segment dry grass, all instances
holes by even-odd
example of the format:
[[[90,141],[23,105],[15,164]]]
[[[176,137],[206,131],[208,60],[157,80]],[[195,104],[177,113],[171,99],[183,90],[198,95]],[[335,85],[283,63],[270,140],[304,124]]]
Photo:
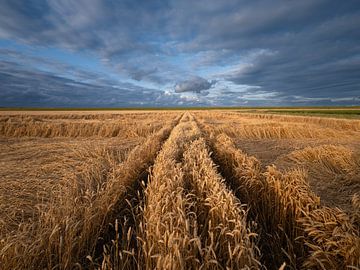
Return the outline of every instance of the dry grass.
[[[275,120],[278,122],[289,122],[306,123],[318,125],[324,127],[332,128],[341,130],[360,131],[360,121],[358,120],[343,119],[339,119],[320,117],[293,116],[287,115],[262,114],[242,114],[242,115],[250,118],[267,119]]]
[[[255,235],[251,234],[246,224],[246,214],[237,200],[226,188],[220,177],[216,172],[208,152],[205,147],[203,139],[198,139],[202,134],[190,115],[185,115],[178,125],[174,128],[169,139],[164,145],[156,160],[145,194],[145,203],[142,227],[143,235],[144,268],[149,269],[247,269],[258,269],[260,264],[256,259],[256,248],[251,240]]]
[[[328,144],[312,147],[306,147],[300,150],[293,151],[281,159],[279,162],[288,166],[297,166],[301,167],[308,172],[309,177],[309,181],[314,191],[320,195],[325,205],[333,207],[340,207],[350,213],[352,210],[351,201],[351,197],[356,194],[360,194],[360,155],[356,153],[348,147],[337,145],[326,145]]]
[[[339,132],[343,136],[348,136],[347,131],[347,133],[341,132],[328,128],[315,127],[311,125],[299,123],[266,122],[255,120],[247,120],[240,124],[232,124],[230,125],[226,123],[217,126],[215,131],[219,134],[224,133],[232,137],[237,137],[247,139],[298,139],[313,138],[322,139],[331,137],[332,138],[339,136]]]
[[[138,114],[111,118],[112,115],[105,115],[106,117],[98,115],[87,115],[83,116],[75,115],[59,116],[55,115],[41,116],[10,116],[0,118],[0,136],[13,137],[42,137],[46,138],[59,137],[90,137],[94,136],[105,137],[117,137],[128,138],[136,136],[144,137],[160,129],[165,122],[166,124],[169,115],[162,114],[158,113],[155,119],[142,114]]]
[[[37,192],[36,199],[29,197],[28,206],[30,211],[31,218],[25,219],[23,218],[16,220],[18,228],[13,230],[4,237],[0,247],[2,262],[6,269],[34,269],[40,266],[50,268],[60,265],[64,268],[69,267],[69,263],[67,260],[71,261],[73,257],[77,256],[72,247],[76,245],[78,240],[75,236],[78,230],[75,225],[79,226],[89,218],[85,213],[86,204],[91,202],[92,198],[104,183],[113,165],[121,162],[122,155],[115,152],[111,152],[107,149],[92,149],[92,152],[84,151],[80,151],[79,154],[84,155],[84,163],[78,169],[78,173],[74,174],[70,172],[64,175],[56,184],[49,182],[37,183],[26,188],[28,189],[27,194],[33,192]],[[44,194],[38,193],[36,188],[47,187],[48,192]],[[70,252],[71,254],[70,258],[63,258],[62,254],[66,255]],[[86,161],[92,161],[92,166],[85,166]],[[14,209],[16,214],[21,209]],[[17,183],[23,185],[23,182]]]
[[[304,229],[305,235],[305,244],[309,250],[309,255],[303,264],[303,268],[312,269],[360,269],[360,238],[359,227],[351,219],[351,217],[339,209],[333,208],[323,207],[306,213],[304,217],[298,220],[300,225]]]
[[[4,210],[0,215],[0,269],[256,269],[360,269],[360,196],[358,191],[360,166],[359,122],[355,120],[327,119],[309,117],[213,112],[187,112],[182,115],[178,112],[70,113],[43,113],[0,115],[0,207]],[[256,142],[271,140],[275,150],[279,143],[291,145],[273,160],[281,167],[262,165],[259,160],[240,149],[244,140]]]
[[[299,213],[296,209],[297,198],[302,198],[297,192],[301,193],[297,186],[288,186],[288,183],[294,180],[298,181],[299,173],[294,172],[284,176],[271,167],[263,175],[260,169],[260,164],[256,159],[247,155],[235,148],[231,140],[223,134],[213,140],[213,147],[216,160],[221,167],[223,175],[227,178],[231,187],[238,192],[235,192],[242,202],[248,204],[250,210],[249,215],[259,226],[258,231],[260,238],[259,246],[262,254],[262,260],[268,268],[274,269],[281,266],[284,262],[296,269],[296,258],[301,257],[304,252],[300,245],[296,247],[295,239],[298,235],[296,229],[296,217]],[[316,198],[311,198],[312,203],[317,204]],[[285,186],[287,190],[282,190]]]
[[[295,162],[299,164],[306,163],[316,163],[319,167],[323,167],[327,171],[330,173],[341,174],[355,173],[360,164],[359,157],[355,157],[352,150],[343,146],[329,145],[322,145],[315,147],[307,147],[301,150],[295,151],[289,154],[288,157],[290,160]]]
[[[216,112],[209,112],[207,113],[197,113],[205,124],[209,124],[213,127],[213,131],[217,134],[224,133],[233,138],[256,139],[310,139],[308,138],[318,139],[337,138],[342,137],[348,139],[359,137],[360,125],[360,120],[334,119],[315,118],[311,117],[285,116],[262,114],[243,114]]]
[[[300,267],[320,269],[343,269],[347,267],[359,267],[358,245],[360,239],[358,230],[351,217],[338,209],[321,207],[319,198],[312,192],[306,179],[305,171],[295,170],[283,173],[270,166],[265,172],[261,174],[259,162],[253,158],[236,149],[231,139],[223,135],[211,139],[217,162],[233,188],[238,190],[237,194],[240,199],[249,205],[250,209],[249,215],[259,224],[260,246],[263,256],[264,263],[271,269],[278,267],[285,261],[289,267],[296,269]],[[211,128],[205,127],[209,132]],[[265,256],[272,253],[271,257]]]
[[[145,194],[145,204],[143,218],[143,236],[145,264],[145,269],[184,269],[195,268],[199,266],[196,256],[197,252],[197,237],[194,233],[194,218],[187,217],[191,204],[189,197],[185,195],[184,186],[184,178],[179,162],[183,151],[184,145],[199,134],[192,126],[195,122],[189,122],[189,115],[184,115],[179,124],[174,129],[157,157]]]
[[[247,223],[247,214],[240,202],[231,191],[228,190],[221,176],[216,172],[215,165],[211,159],[203,138],[191,142],[184,154],[184,166],[185,176],[188,187],[193,194],[195,203],[194,208],[197,216],[198,232],[202,240],[201,256],[202,260],[202,268],[209,269],[219,268],[220,269],[260,269],[260,263],[258,260],[258,250],[254,243],[256,235],[249,230]]]
[[[86,166],[81,170],[64,176],[61,187],[55,190],[44,209],[39,208],[37,218],[28,223],[20,223],[18,229],[13,233],[4,237],[1,242],[0,249],[0,256],[4,269],[25,269],[52,268],[65,269],[72,268],[78,265],[90,265],[96,263],[91,258],[96,255],[96,248],[99,238],[113,219],[116,212],[116,207],[124,197],[127,192],[136,185],[136,182],[152,163],[161,144],[172,128],[173,124],[148,137],[142,145],[135,148],[127,156],[126,160],[122,162],[123,153],[92,149],[84,159],[89,162],[90,166]]]

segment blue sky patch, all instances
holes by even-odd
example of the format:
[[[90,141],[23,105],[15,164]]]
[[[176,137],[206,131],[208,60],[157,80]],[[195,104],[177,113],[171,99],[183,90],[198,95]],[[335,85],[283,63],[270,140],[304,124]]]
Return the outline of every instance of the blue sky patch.
[[[360,105],[360,7],[359,1],[334,2],[329,0],[275,1],[256,0],[252,1],[231,0],[227,1],[163,1],[39,0],[23,1],[5,0],[0,2],[0,106],[72,107],[191,106],[271,106]]]

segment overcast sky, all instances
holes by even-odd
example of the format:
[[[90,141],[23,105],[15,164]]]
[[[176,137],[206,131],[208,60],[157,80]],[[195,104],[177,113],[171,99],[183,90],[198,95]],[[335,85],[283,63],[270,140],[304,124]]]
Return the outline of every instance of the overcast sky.
[[[0,0],[0,106],[85,107],[192,106],[275,106],[360,105],[360,1],[327,1],[323,0],[279,1],[231,1],[209,0],[205,1],[183,0],[176,1],[92,0]]]

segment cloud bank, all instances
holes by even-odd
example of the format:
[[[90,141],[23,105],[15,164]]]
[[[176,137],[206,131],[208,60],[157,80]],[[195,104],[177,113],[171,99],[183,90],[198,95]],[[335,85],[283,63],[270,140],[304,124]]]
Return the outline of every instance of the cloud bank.
[[[0,3],[0,59],[2,66],[0,72],[1,107],[9,104],[45,106],[51,103],[60,106],[77,103],[86,106],[131,106],[135,104],[157,104],[158,100],[165,99],[170,107],[179,104],[224,106],[231,105],[359,105],[360,76],[360,3],[355,0],[336,2],[328,0],[310,0],[285,2],[278,0],[269,2],[264,0],[244,1],[232,0],[221,2],[215,0],[203,1],[156,1],[42,0],[17,1],[5,0]],[[195,99],[184,98],[185,93],[198,95]],[[84,94],[80,96],[73,95],[72,88]],[[171,95],[166,94],[167,89],[172,89]]]

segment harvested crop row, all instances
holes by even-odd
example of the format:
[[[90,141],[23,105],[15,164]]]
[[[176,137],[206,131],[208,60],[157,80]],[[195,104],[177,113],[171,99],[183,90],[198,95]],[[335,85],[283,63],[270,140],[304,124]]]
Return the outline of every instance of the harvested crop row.
[[[338,208],[323,207],[304,213],[304,216],[297,220],[299,225],[304,231],[304,242],[308,249],[309,254],[306,258],[302,266],[305,269],[360,269],[360,243],[359,218],[360,208],[358,204],[356,211],[350,216]]]
[[[299,247],[294,247],[295,239],[297,236],[296,229],[294,208],[297,202],[291,198],[291,204],[286,203],[285,195],[292,195],[288,193],[283,193],[284,197],[280,195],[282,185],[278,175],[274,175],[277,171],[268,172],[267,177],[261,174],[259,162],[254,158],[247,155],[235,148],[230,139],[224,135],[219,135],[212,143],[216,161],[221,167],[222,173],[230,183],[230,185],[242,202],[247,203],[250,209],[249,216],[259,224],[260,245],[263,263],[269,268],[274,269],[280,267],[285,260],[289,264],[296,265],[296,258],[303,255],[303,250]],[[288,176],[288,182],[292,181],[294,177]],[[313,198],[311,203],[316,203]],[[301,175],[295,175],[296,178]],[[294,188],[292,191],[298,191]],[[294,254],[296,250],[298,254]]]
[[[142,227],[142,234],[143,256],[137,260],[143,260],[143,268],[150,269],[226,269],[259,269],[259,263],[256,258],[256,248],[252,242],[254,235],[247,229],[246,214],[239,202],[226,188],[221,177],[217,174],[205,145],[204,140],[200,139],[201,133],[191,114],[185,114],[179,125],[175,127],[168,140],[164,145],[156,160],[145,194],[145,203]]]
[[[161,151],[157,156],[145,194],[146,201],[143,216],[144,221],[142,230],[143,234],[144,267],[147,269],[186,269],[199,267],[199,262],[196,257],[198,252],[197,244],[198,240],[194,230],[194,226],[195,218],[188,215],[191,205],[190,198],[186,196],[184,189],[184,179],[180,161],[185,144],[199,136],[200,133],[194,127],[195,122],[191,121],[192,116],[185,113],[180,122],[173,130],[168,140],[165,142]]]
[[[79,266],[88,266],[93,259],[96,265],[96,249],[99,238],[105,233],[109,223],[113,223],[119,210],[117,207],[122,204],[125,195],[138,185],[138,181],[153,162],[162,143],[168,136],[171,130],[179,120],[174,120],[172,124],[163,128],[158,132],[149,136],[143,144],[134,148],[129,154],[124,162],[120,163],[110,161],[108,168],[104,171],[101,163],[95,167],[89,166],[89,170],[76,177],[69,179],[68,183],[54,199],[49,208],[41,214],[38,221],[29,226],[21,227],[16,235],[0,242],[0,256],[3,269],[37,269],[49,268],[69,269]],[[86,262],[87,257],[90,261]]]
[[[36,222],[41,214],[49,208],[51,204],[63,189],[68,189],[68,186],[71,181],[77,181],[79,187],[85,188],[83,184],[92,185],[98,185],[98,181],[92,183],[89,179],[99,179],[98,175],[106,175],[113,166],[122,162],[126,157],[127,153],[137,145],[141,141],[130,141],[116,145],[112,145],[108,141],[102,145],[85,143],[85,144],[77,142],[71,145],[57,142],[56,143],[36,144],[29,143],[19,144],[9,149],[2,147],[3,153],[0,154],[2,165],[0,175],[0,207],[3,211],[0,217],[0,239],[4,239],[9,236],[17,233],[19,226],[23,226],[28,223]]]
[[[286,121],[277,121],[277,118],[272,119],[253,117],[251,113],[247,116],[242,114],[216,113],[199,113],[204,122],[213,126],[215,132],[218,134],[224,133],[231,137],[235,137],[247,139],[307,139],[311,138],[316,139],[323,139],[343,137],[349,139],[359,135],[357,131],[349,128],[340,129],[335,125],[321,125],[316,122]],[[238,123],[239,119],[241,119],[241,123]],[[339,120],[340,122],[347,120]],[[346,126],[351,124],[343,124]]]
[[[145,137],[150,134],[160,129],[162,125],[158,123],[150,122],[117,122],[112,121],[106,122],[87,122],[83,121],[81,122],[22,122],[16,123],[0,122],[0,135],[8,137],[42,137],[46,138],[59,137],[89,137],[93,136],[110,137],[123,137],[127,138],[137,136]]]
[[[246,213],[239,201],[226,187],[223,179],[216,171],[214,163],[211,159],[203,138],[199,138],[190,144],[184,154],[184,167],[185,177],[188,187],[194,195],[194,199],[198,203],[194,206],[197,217],[198,232],[202,242],[202,266],[206,269],[220,268],[221,269],[259,269],[260,265],[257,259],[257,249],[253,242],[255,234],[251,233],[247,227],[246,220]]]
[[[339,136],[339,134],[344,137],[350,134],[344,134],[344,132],[337,131],[329,128],[322,128],[311,126],[307,124],[291,123],[274,123],[270,122],[258,123],[254,122],[250,123],[246,123],[238,124],[223,124],[216,126],[215,131],[219,134],[224,133],[232,137],[237,137],[247,139],[294,139],[317,138],[322,139],[331,138],[335,138]]]
[[[219,133],[225,133],[233,137],[238,137],[252,139],[292,139],[315,138],[322,138],[337,137],[338,133],[331,129],[326,128],[317,128],[309,126],[305,124],[299,124],[277,123],[263,123],[261,124],[246,124],[239,126],[231,126],[225,125],[219,128]]]
[[[303,149],[295,151],[289,154],[287,158],[291,161],[295,162],[299,164],[304,163],[316,163],[320,167],[322,167],[330,173],[345,174],[349,174],[356,171],[360,164],[360,158],[355,156],[352,150],[343,146],[331,145],[322,145],[315,147],[307,147]]]
[[[247,113],[238,111],[240,112],[213,112],[207,113],[203,112],[199,113],[206,118],[214,119],[229,122],[238,122],[239,119],[245,120],[246,122],[255,121],[259,123],[263,122],[292,123],[306,124],[314,126],[323,127],[332,129],[336,130],[355,131],[360,131],[360,121],[356,119],[342,119],[322,117],[310,116],[288,115],[269,114],[267,113]]]
[[[143,121],[149,119],[149,114],[155,114],[161,118],[169,116],[174,117],[178,114],[176,113],[155,111],[157,112],[138,112],[120,111],[116,112],[102,111],[79,111],[75,112],[63,111],[30,111],[32,112],[26,111],[22,112],[18,111],[0,111],[0,122],[41,122],[49,120],[53,120],[57,121],[62,120],[100,120],[102,121],[107,120],[126,121],[130,118],[131,119],[135,119],[138,121]]]
[[[309,182],[314,192],[320,196],[323,203],[328,206],[333,207],[338,207],[350,213],[353,211],[351,204],[351,197],[357,194],[360,195],[360,154],[347,147],[327,144],[314,147],[306,147],[302,149],[293,151],[278,161],[281,166],[292,167],[297,166],[302,167],[307,170],[309,177]]]
[[[285,115],[263,114],[251,114],[241,113],[241,115],[247,117],[251,118],[266,119],[274,120],[284,122],[293,122],[306,123],[317,124],[317,125],[331,128],[336,129],[343,130],[360,131],[360,121],[358,120],[343,119],[339,119],[320,117],[309,117],[303,116]]]
[[[359,234],[344,213],[339,214],[337,209],[325,208],[321,207],[319,198],[315,196],[310,189],[303,172],[294,170],[284,174],[269,166],[265,173],[261,173],[259,162],[254,158],[248,156],[236,148],[230,138],[223,134],[211,139],[212,146],[215,153],[215,158],[223,174],[229,181],[233,189],[237,191],[237,196],[250,207],[250,215],[259,225],[260,245],[265,265],[270,269],[276,269],[285,261],[291,267],[296,269],[301,266],[309,268],[322,269],[324,265],[334,269],[343,269],[348,266],[359,266],[358,246]],[[336,239],[336,244],[330,245]],[[211,128],[207,127],[207,131],[211,131]],[[330,220],[332,227],[328,225]]]

